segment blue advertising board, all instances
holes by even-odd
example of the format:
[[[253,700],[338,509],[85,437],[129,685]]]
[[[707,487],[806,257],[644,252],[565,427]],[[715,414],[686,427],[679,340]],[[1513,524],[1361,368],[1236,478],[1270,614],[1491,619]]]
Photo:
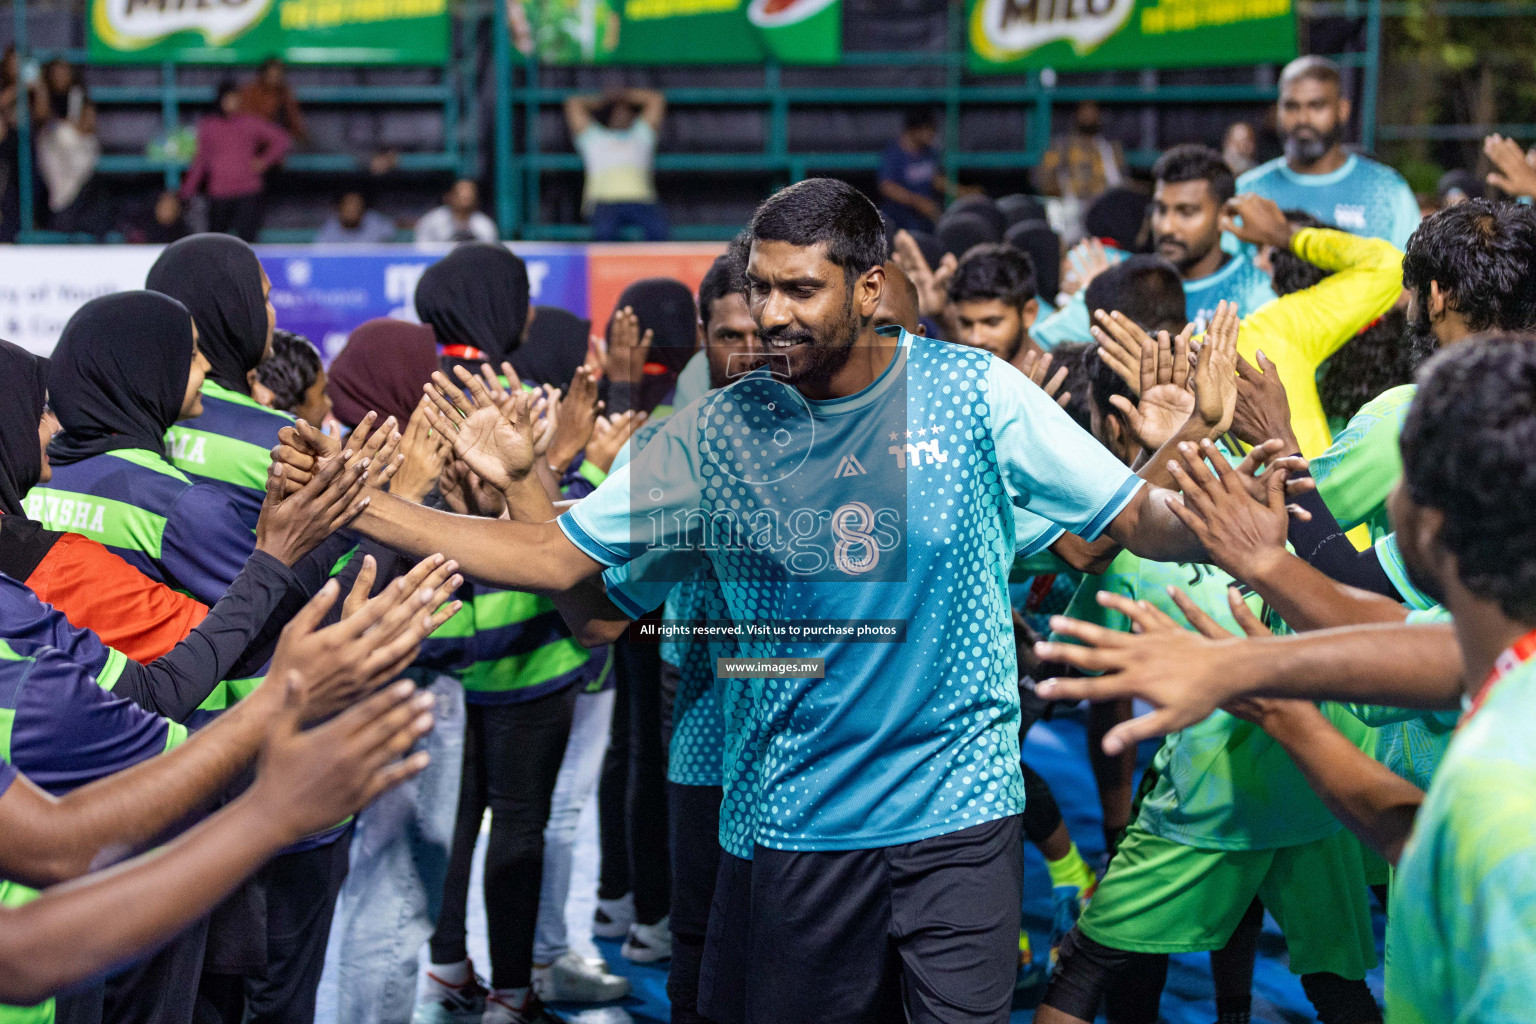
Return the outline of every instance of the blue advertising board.
[[[412,249],[396,246],[328,248],[311,246],[257,246],[257,252],[272,283],[271,299],[276,309],[278,327],[306,336],[320,348],[327,362],[338,353],[352,330],[364,321],[382,316],[416,321],[413,299],[416,285],[425,269],[444,255],[449,249]],[[562,307],[585,318],[588,311],[588,263],[585,246],[521,243],[510,246],[527,264],[532,304]]]

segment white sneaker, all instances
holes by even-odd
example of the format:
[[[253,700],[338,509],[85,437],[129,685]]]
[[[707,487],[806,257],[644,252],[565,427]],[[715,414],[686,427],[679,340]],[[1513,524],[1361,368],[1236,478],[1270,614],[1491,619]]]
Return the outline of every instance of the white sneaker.
[[[571,952],[567,952],[550,965],[544,967],[534,966],[532,974],[532,988],[541,999],[548,1002],[571,1002],[598,1003],[615,1001],[626,997],[632,989],[629,980],[608,971],[606,963],[600,961],[597,965]]]
[[[626,938],[635,920],[632,894],[627,894],[617,900],[598,899],[593,921],[592,932],[595,937],[609,939],[619,939]]]
[[[621,949],[622,955],[630,961],[640,963],[651,963],[669,959],[672,951],[672,938],[670,932],[668,918],[664,918],[652,925],[635,924],[631,926],[628,935]]]
[[[450,984],[428,970],[426,988],[422,1001],[415,1006],[413,1013],[413,1024],[479,1024],[485,1009],[487,990],[474,974],[472,965],[468,965],[467,979],[459,985]]]

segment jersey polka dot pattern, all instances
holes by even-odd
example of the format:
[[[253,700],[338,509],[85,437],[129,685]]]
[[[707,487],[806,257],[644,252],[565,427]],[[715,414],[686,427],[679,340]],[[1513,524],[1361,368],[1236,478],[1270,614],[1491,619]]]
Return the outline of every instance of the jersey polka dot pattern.
[[[880,401],[846,416],[799,408],[775,398],[772,386],[733,389],[732,399],[699,407],[698,459],[705,516],[728,512],[744,516],[846,497],[817,475],[778,473],[762,440],[780,429],[789,460],[814,465],[847,467],[840,453],[852,452],[861,471],[854,492],[871,507],[897,508],[904,528],[895,548],[868,582],[829,582],[842,575],[836,564],[812,580],[794,572],[817,560],[745,545],[711,551],[728,614],[739,622],[830,617],[834,609],[882,609],[909,622],[907,644],[829,646],[743,640],[741,657],[828,657],[826,679],[757,679],[727,683],[724,695],[725,739],[721,846],[735,856],[750,857],[754,843],[777,849],[823,849],[851,843],[874,846],[957,830],[1022,811],[1023,791],[1018,765],[1016,676],[1005,571],[1012,558],[1013,520],[992,437],[985,353],[926,342],[921,360],[905,360],[903,379],[890,383]],[[862,567],[869,553],[857,548],[849,563]],[[741,451],[745,466],[719,453]],[[878,835],[866,827],[872,818],[883,819]]]

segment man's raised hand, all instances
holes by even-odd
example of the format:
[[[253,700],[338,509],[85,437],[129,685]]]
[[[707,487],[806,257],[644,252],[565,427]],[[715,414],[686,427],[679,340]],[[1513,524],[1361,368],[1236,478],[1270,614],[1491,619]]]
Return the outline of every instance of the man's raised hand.
[[[1172,620],[1147,604],[1103,591],[1098,596],[1099,604],[1124,614],[1142,633],[1131,634],[1064,617],[1054,617],[1050,623],[1055,634],[1074,639],[1076,643],[1047,642],[1036,645],[1036,653],[1042,660],[1062,662],[1094,676],[1051,679],[1039,684],[1036,692],[1044,699],[1105,701],[1141,698],[1155,706],[1152,712],[1117,725],[1104,736],[1103,749],[1113,757],[1142,740],[1172,733],[1201,721],[1239,693],[1234,670],[1238,639],[1213,640],[1182,628],[1167,628]]]
[[[1049,374],[1054,359],[1052,354],[1031,348],[1022,358],[1019,369],[1049,397],[1055,398],[1059,406],[1066,407],[1072,397],[1070,392],[1060,392],[1069,374],[1069,367],[1061,366],[1054,375]]]
[[[418,692],[413,682],[401,681],[374,694],[328,722],[305,731],[303,722],[315,718],[309,707],[308,688],[299,672],[291,671],[273,681],[284,688],[284,708],[269,728],[248,798],[263,805],[267,815],[293,841],[315,833],[364,808],[379,795],[423,770],[430,761],[426,752],[409,753],[414,742],[432,729],[432,695]]]
[[[322,629],[318,626],[335,601],[340,587],[333,579],[284,628],[275,653],[269,678],[283,680],[289,671],[301,672],[306,683],[306,706],[315,717],[323,717],[346,707],[398,675],[414,660],[421,641],[459,610],[459,602],[448,600],[462,582],[455,563],[435,554],[423,560],[405,576],[390,583],[377,595],[359,603],[360,593],[366,595],[374,579],[367,564],[345,606],[351,612],[337,624]]]
[[[455,367],[455,373],[469,393],[454,384],[441,371],[435,372],[425,391],[431,403],[427,413],[433,427],[451,443],[457,457],[489,484],[504,491],[518,483],[529,473],[535,461],[535,448],[531,393],[518,394],[509,406],[510,415],[499,408],[483,382],[462,367]]]
[[[1206,439],[1198,450],[1190,442],[1178,445],[1179,459],[1170,461],[1168,469],[1183,496],[1183,503],[1170,503],[1170,510],[1187,526],[1205,548],[1216,565],[1235,578],[1248,582],[1259,579],[1274,563],[1287,557],[1286,544],[1288,525],[1284,470],[1272,469],[1266,475],[1265,501],[1261,504],[1250,495],[1237,470],[1233,469],[1213,443]],[[1205,460],[1214,465],[1214,473]]]
[[[275,458],[269,466],[266,494],[256,526],[256,547],[290,566],[296,563],[335,531],[350,523],[367,505],[369,500],[363,493],[367,460],[346,467],[341,459],[333,459],[312,476],[308,483],[289,494],[285,484],[286,466]]]

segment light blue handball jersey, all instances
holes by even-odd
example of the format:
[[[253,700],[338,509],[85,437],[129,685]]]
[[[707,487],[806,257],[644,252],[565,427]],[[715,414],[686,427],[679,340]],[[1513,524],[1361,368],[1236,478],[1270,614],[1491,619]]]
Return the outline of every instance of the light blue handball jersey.
[[[1202,333],[1220,301],[1225,300],[1237,303],[1239,317],[1245,317],[1276,297],[1269,276],[1255,265],[1249,251],[1236,252],[1216,273],[1194,281],[1183,281],[1186,298],[1186,316]],[[1030,329],[1030,336],[1047,352],[1060,345],[1073,342],[1092,343],[1091,314],[1086,301],[1086,288],[1077,292],[1055,312],[1038,319]]]
[[[1186,299],[1186,319],[1196,325],[1198,333],[1204,331],[1222,300],[1237,303],[1239,317],[1246,317],[1276,297],[1269,276],[1255,265],[1249,252],[1244,251],[1233,255],[1214,273],[1200,279],[1183,281],[1183,286]]]
[[[1302,175],[1291,170],[1282,156],[1246,172],[1237,179],[1237,193],[1251,192],[1275,201],[1283,210],[1301,209],[1328,225],[1360,235],[1384,239],[1402,251],[1421,218],[1417,200],[1403,177],[1394,169],[1358,154],[1351,154],[1339,169],[1324,175]],[[1232,252],[1239,243],[1230,235],[1223,240]]]
[[[559,521],[569,539],[596,560],[615,567],[662,548],[679,578],[691,559],[709,561],[733,620],[743,625],[742,657],[825,658],[823,679],[754,679],[746,686],[757,756],[740,788],[728,778],[721,839],[731,853],[729,815],[755,813],[754,842],[771,848],[814,850],[877,848],[941,835],[1021,812],[1024,793],[1019,769],[1017,679],[1006,579],[1020,545],[1018,509],[1028,511],[1042,548],[1066,529],[1092,540],[1124,508],[1142,483],[1021,374],[988,353],[902,333],[896,356],[869,388],[846,398],[814,402],[763,372],[743,378],[676,413],[635,458]],[[894,621],[905,628],[905,642],[860,642],[843,635],[787,640],[752,635],[751,626],[823,620],[852,625]],[[733,710],[726,694],[728,747]]]

